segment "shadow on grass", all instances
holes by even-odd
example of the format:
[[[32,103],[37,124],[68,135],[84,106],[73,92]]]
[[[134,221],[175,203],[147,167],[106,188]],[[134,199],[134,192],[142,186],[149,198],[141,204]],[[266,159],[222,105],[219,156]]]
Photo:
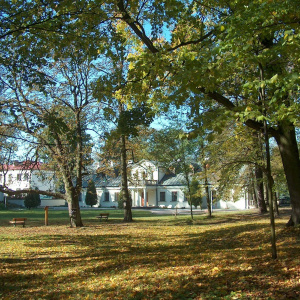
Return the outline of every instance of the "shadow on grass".
[[[67,229],[63,235],[58,228],[56,233],[26,236],[22,235],[15,237],[14,242],[19,243],[25,250],[16,255],[9,245],[13,238],[4,240],[9,250],[2,254],[1,291],[3,299],[13,299],[21,294],[23,299],[84,299],[260,299],[279,299],[285,296],[289,299],[297,299],[297,280],[297,268],[290,272],[289,268],[295,268],[294,254],[299,252],[299,241],[293,237],[300,232],[280,228],[279,238],[283,242],[280,252],[290,259],[282,262],[270,260],[269,237],[269,225],[254,218],[249,222],[241,221],[239,217],[218,217],[208,220],[217,222],[204,226],[207,220],[201,220],[188,227],[185,223],[187,219],[171,221],[162,224],[137,221],[131,224],[103,222],[83,229]]]

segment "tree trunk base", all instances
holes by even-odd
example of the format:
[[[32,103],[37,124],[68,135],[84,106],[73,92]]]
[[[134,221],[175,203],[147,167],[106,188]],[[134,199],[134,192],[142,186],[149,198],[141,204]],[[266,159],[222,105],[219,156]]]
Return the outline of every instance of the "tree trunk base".
[[[292,215],[286,225],[288,227],[293,227],[294,225],[294,223],[292,219]]]

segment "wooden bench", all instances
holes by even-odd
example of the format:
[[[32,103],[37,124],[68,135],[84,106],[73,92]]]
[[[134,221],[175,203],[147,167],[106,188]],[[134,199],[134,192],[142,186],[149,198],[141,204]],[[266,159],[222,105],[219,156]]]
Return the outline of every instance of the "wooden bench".
[[[109,214],[110,213],[100,213],[98,217],[97,215],[96,218],[97,218],[101,221],[103,219],[104,219],[108,220]]]
[[[25,226],[25,221],[28,219],[26,218],[12,218],[14,219],[8,222],[14,225],[14,227],[18,224],[23,225],[24,228]]]

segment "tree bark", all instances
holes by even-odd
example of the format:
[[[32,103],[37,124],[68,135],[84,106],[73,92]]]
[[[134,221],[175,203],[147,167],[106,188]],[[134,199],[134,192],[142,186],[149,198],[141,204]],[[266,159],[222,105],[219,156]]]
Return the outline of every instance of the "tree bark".
[[[256,184],[257,183],[253,182],[253,196],[255,208],[259,208],[258,201],[256,186]]]
[[[70,203],[68,200],[68,205],[70,221],[70,227],[72,228],[79,227],[83,227],[83,225],[81,217],[79,202],[79,198],[75,199],[73,198]]]
[[[274,212],[275,211],[277,216],[279,216],[278,201],[277,192],[274,192],[274,196],[273,201],[274,199],[274,206],[273,204],[274,208]],[[273,180],[273,176],[271,176],[272,183],[272,187],[274,187],[275,183],[274,178]]]
[[[292,212],[289,222],[288,221],[287,226],[295,226],[300,224],[300,163],[298,145],[297,145],[295,129],[294,124],[285,122],[279,125],[277,132],[274,136],[277,142],[281,156],[291,200]]]
[[[123,221],[126,222],[131,222],[133,221],[132,216],[132,212],[131,208],[132,206],[132,202],[131,198],[129,194],[128,186],[127,173],[127,165],[126,144],[126,139],[124,135],[121,135],[121,174],[122,178],[121,183],[122,181],[121,194],[125,205],[124,208],[124,217]]]
[[[83,227],[83,225],[81,217],[79,201],[79,195],[77,192],[75,187],[71,186],[66,186],[65,184],[66,194],[66,198],[68,205],[69,214],[70,222],[70,227],[72,228],[79,227]]]
[[[212,199],[211,199],[209,191],[209,187],[207,175],[207,166],[204,162],[205,179],[205,188],[207,201],[208,215],[210,217],[212,217],[212,202],[211,204]]]
[[[267,212],[267,209],[266,204],[264,198],[264,191],[263,176],[263,172],[262,168],[256,165],[255,168],[255,185],[256,195],[260,212],[262,214]]]

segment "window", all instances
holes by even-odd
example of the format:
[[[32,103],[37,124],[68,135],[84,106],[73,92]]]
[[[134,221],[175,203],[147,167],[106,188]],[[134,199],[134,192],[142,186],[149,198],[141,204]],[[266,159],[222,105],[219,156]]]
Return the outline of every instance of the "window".
[[[165,192],[160,192],[160,201],[164,202],[165,200]]]
[[[28,173],[24,173],[23,180],[25,181],[29,181],[29,174]]]
[[[109,192],[105,192],[104,195],[104,201],[107,202],[109,201]]]
[[[172,192],[172,201],[177,201],[177,192]]]
[[[22,179],[22,174],[17,174],[17,181],[21,181]]]
[[[12,174],[9,174],[8,179],[8,183],[12,183]]]
[[[2,183],[3,179],[3,175],[1,173],[0,175],[0,183]]]

